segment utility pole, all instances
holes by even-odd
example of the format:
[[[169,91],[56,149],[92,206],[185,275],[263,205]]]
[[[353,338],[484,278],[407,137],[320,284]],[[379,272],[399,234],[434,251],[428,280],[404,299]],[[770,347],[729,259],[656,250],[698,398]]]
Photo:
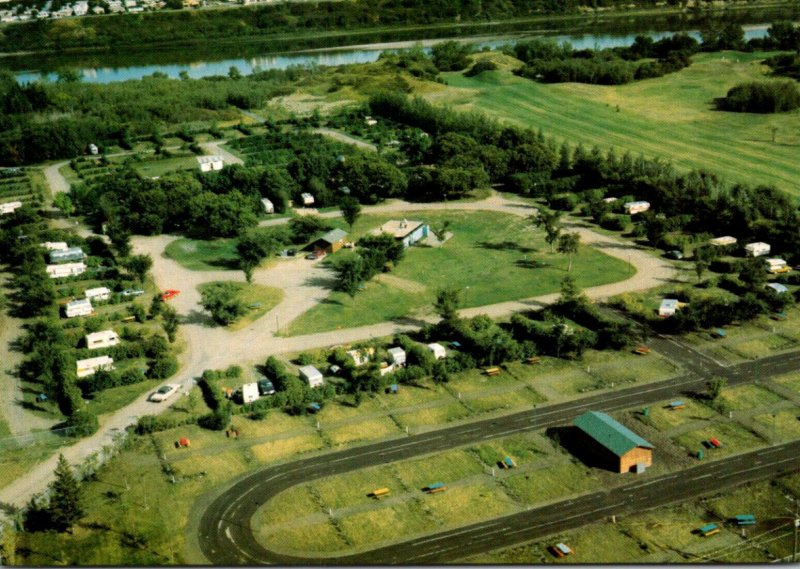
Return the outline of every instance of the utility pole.
[[[800,528],[800,517],[798,517],[797,509],[795,510],[794,531],[794,541],[793,550],[792,563],[796,563],[797,559],[798,541],[798,528]]]

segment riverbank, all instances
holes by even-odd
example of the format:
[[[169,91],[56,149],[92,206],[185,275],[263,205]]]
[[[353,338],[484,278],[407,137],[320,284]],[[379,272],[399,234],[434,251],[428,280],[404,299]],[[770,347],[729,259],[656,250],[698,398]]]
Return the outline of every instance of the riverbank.
[[[188,63],[200,59],[221,59],[314,49],[344,49],[373,44],[515,33],[542,34],[603,32],[632,33],[647,31],[678,30],[712,24],[716,21],[741,24],[800,18],[800,6],[795,2],[771,1],[752,3],[729,2],[709,9],[683,9],[672,7],[633,9],[623,7],[594,10],[586,8],[571,14],[512,15],[481,20],[464,20],[457,14],[405,13],[403,23],[375,25],[389,19],[371,17],[363,23],[351,22],[337,26],[335,18],[300,21],[278,12],[287,5],[215,9],[199,11],[165,11],[140,14],[113,15],[6,24],[0,28],[0,55],[3,65],[13,70],[31,69],[34,62],[40,67],[44,55],[51,70],[76,61],[76,66],[90,66],[91,62],[99,60],[110,66],[138,63]]]

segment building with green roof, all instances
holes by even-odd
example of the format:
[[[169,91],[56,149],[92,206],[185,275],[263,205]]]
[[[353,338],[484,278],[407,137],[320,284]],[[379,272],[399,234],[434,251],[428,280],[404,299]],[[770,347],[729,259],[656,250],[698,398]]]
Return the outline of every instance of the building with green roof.
[[[343,247],[346,240],[347,232],[338,228],[329,231],[312,243],[312,247],[315,252],[322,252],[328,254],[334,253]]]
[[[653,445],[605,413],[593,411],[588,411],[573,420],[573,426],[578,429],[583,448],[603,466],[618,472],[628,472],[635,469],[641,471],[652,464],[652,457]]]

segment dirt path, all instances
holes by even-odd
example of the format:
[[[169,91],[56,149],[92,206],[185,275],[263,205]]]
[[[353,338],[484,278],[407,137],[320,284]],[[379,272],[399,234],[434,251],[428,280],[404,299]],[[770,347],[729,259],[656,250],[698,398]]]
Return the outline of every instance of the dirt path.
[[[315,128],[314,131],[315,132],[342,142],[356,146],[360,148],[374,152],[378,152],[376,145],[359,139],[340,131],[327,128]]]
[[[69,164],[68,160],[50,165],[44,168],[43,172],[53,197],[58,193],[68,192],[70,188],[70,184],[66,179],[59,171],[60,168],[68,164]]]
[[[391,322],[288,338],[275,336],[276,330],[284,327],[295,318],[324,299],[330,292],[331,274],[318,263],[299,258],[287,259],[254,273],[254,282],[282,288],[286,294],[283,301],[266,315],[246,328],[233,332],[211,325],[210,320],[200,309],[196,285],[213,280],[244,280],[241,271],[190,271],[162,255],[165,246],[178,237],[164,235],[155,237],[135,237],[132,242],[137,253],[150,253],[154,261],[152,272],[155,282],[161,289],[178,288],[183,292],[171,302],[184,320],[180,330],[189,347],[181,357],[182,369],[171,381],[189,389],[193,377],[199,376],[204,369],[221,368],[274,354],[335,345],[417,329],[421,321]],[[603,298],[628,291],[644,290],[668,282],[676,273],[672,266],[631,243],[597,233],[586,227],[575,225],[569,229],[580,232],[582,243],[591,245],[609,255],[630,263],[635,267],[635,274],[625,281],[589,288],[584,291],[592,299]],[[99,433],[62,450],[70,463],[77,464],[112,440],[114,434],[144,414],[157,414],[168,408],[167,404],[147,403],[145,393],[132,404],[105,419]],[[376,213],[439,210],[496,211],[527,217],[536,211],[533,206],[514,202],[497,195],[480,202],[413,204],[400,201],[364,208],[365,213]],[[51,478],[55,462],[54,457],[35,468],[24,478],[0,490],[0,501],[23,505],[32,493],[44,490]],[[497,317],[547,304],[557,297],[555,293],[538,297],[461,310],[463,316],[482,314]],[[334,217],[340,212],[330,212],[324,216]],[[433,322],[435,316],[422,319]]]
[[[243,160],[233,154],[220,146],[226,142],[225,140],[216,140],[202,143],[199,145],[210,154],[222,156],[226,164],[244,164]]]

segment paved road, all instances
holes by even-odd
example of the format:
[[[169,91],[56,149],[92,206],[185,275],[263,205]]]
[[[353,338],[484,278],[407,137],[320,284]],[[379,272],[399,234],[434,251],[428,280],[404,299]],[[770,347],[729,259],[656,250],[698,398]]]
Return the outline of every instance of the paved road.
[[[269,551],[256,541],[249,521],[262,504],[285,489],[317,478],[437,452],[487,439],[507,436],[515,433],[566,425],[587,409],[609,411],[640,406],[704,390],[709,377],[691,373],[667,381],[602,394],[493,419],[476,422],[387,442],[378,443],[263,469],[240,480],[215,499],[203,513],[199,528],[199,544],[206,558],[215,565],[290,564],[404,564],[441,562],[526,540],[542,535],[594,521],[599,516],[620,513],[633,504],[639,509],[685,499],[703,493],[708,486],[696,482],[705,478],[730,484],[740,483],[753,477],[773,476],[784,468],[800,466],[799,442],[711,463],[685,472],[671,474],[610,492],[593,494],[594,499],[571,500],[534,511],[556,516],[558,520],[527,513],[509,516],[364,553],[329,559],[292,557]],[[726,376],[731,386],[794,371],[800,366],[799,351],[714,370],[718,374]],[[494,532],[490,541],[480,539],[481,533],[494,526],[507,528]],[[687,347],[676,343],[676,348],[687,354],[697,354]],[[574,511],[574,515],[564,516],[565,511]],[[768,466],[780,459],[773,469]],[[464,546],[474,542],[469,551]],[[624,491],[631,493],[622,500]]]

